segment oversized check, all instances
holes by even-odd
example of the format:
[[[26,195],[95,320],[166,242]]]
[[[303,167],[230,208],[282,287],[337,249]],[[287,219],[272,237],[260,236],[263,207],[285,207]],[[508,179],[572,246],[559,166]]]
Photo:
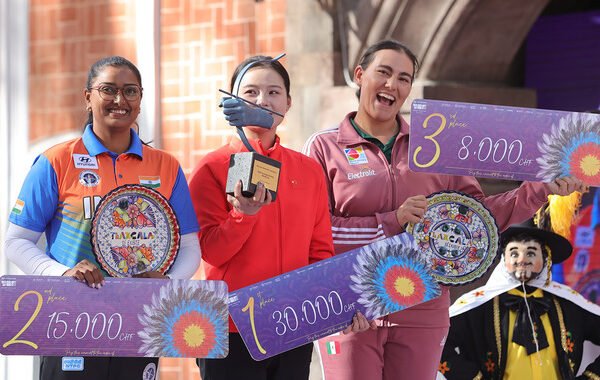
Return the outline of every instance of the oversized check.
[[[105,285],[100,289],[94,289],[69,277],[31,276],[2,276],[0,280],[0,352],[5,355],[105,356],[192,357],[223,358],[228,354],[228,330],[227,287],[224,281],[205,281],[117,278],[105,278]]]
[[[435,298],[440,295],[440,288],[428,269],[428,264],[421,259],[411,236],[404,233],[371,244],[241,289],[230,293],[229,310],[232,318],[254,360],[262,360],[345,329],[350,324],[355,313],[360,310],[368,319],[377,318]]]
[[[549,182],[558,177],[573,176],[592,186],[600,186],[600,114],[570,112],[431,100],[415,100],[412,104],[409,144],[409,169],[416,171],[505,179]]]

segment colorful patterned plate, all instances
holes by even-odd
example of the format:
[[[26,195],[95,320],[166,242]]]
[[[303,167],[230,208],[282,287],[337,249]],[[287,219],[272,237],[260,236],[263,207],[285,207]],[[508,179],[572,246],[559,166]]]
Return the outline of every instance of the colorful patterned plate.
[[[456,286],[471,282],[482,276],[490,267],[497,253],[499,241],[499,232],[495,220],[491,214],[481,203],[471,196],[456,192],[442,192],[433,194],[428,197],[428,207],[425,213],[423,222],[408,225],[407,232],[413,235],[416,243],[430,265],[434,278],[442,284]]]
[[[91,238],[92,247],[98,261],[104,270],[114,277],[130,277],[137,274],[149,271],[156,271],[164,273],[169,269],[174,260],[179,248],[180,239],[179,226],[173,210],[169,203],[160,193],[147,187],[139,185],[124,185],[113,190],[102,199],[97,207],[96,212],[92,221]]]

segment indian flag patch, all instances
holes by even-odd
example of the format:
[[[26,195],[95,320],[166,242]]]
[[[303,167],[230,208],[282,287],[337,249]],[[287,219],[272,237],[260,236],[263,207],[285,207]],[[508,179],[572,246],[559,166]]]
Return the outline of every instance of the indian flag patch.
[[[160,181],[160,177],[158,176],[139,176],[139,180],[141,185],[151,188],[155,189],[160,187],[161,182]]]
[[[331,341],[326,343],[327,353],[331,355],[336,355],[341,353],[340,346],[340,342],[336,341]]]
[[[19,215],[21,214],[24,207],[24,201],[17,199],[14,206],[13,205],[12,213]]]

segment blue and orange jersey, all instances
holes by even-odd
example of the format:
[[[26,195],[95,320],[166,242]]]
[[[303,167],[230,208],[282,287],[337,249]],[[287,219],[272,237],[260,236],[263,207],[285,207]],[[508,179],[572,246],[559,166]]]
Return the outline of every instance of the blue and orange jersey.
[[[22,227],[39,232],[45,232],[47,243],[47,254],[64,265],[71,267],[85,258],[95,263],[90,241],[91,222],[96,207],[104,195],[119,186],[129,184],[140,184],[151,187],[163,195],[170,203],[179,222],[181,234],[197,232],[199,229],[186,180],[180,165],[174,157],[163,151],[144,145],[136,133],[131,130],[131,145],[125,153],[118,155],[105,148],[93,132],[92,126],[88,125],[81,137],[56,145],[37,157],[25,181],[9,218],[10,222]]]

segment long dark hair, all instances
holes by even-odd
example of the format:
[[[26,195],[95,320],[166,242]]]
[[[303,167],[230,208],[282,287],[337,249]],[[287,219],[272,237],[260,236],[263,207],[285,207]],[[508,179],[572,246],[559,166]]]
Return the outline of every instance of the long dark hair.
[[[358,65],[365,71],[374,59],[376,53],[381,50],[394,50],[406,54],[413,64],[413,71],[412,78],[413,82],[419,67],[419,63],[415,54],[406,46],[398,41],[391,39],[382,40],[373,44],[367,48],[360,58]],[[357,97],[360,98],[360,87],[356,93]]]
[[[251,69],[258,68],[269,68],[274,70],[282,77],[286,91],[286,95],[290,98],[290,78],[288,73],[284,66],[278,61],[273,61],[273,57],[260,55],[256,55],[246,59],[237,66],[232,75],[230,83],[230,91],[233,92],[234,88],[235,82],[241,71],[245,66],[249,64],[253,64]]]
[[[123,57],[119,56],[109,56],[101,59],[97,61],[91,66],[89,70],[86,84],[86,88],[88,91],[91,90],[92,85],[95,80],[100,74],[104,68],[108,66],[119,67],[127,67],[133,72],[136,77],[138,81],[139,86],[142,87],[142,80],[140,72],[136,66],[130,61]],[[93,121],[93,117],[91,109],[88,113],[88,118],[85,125],[91,124]]]

